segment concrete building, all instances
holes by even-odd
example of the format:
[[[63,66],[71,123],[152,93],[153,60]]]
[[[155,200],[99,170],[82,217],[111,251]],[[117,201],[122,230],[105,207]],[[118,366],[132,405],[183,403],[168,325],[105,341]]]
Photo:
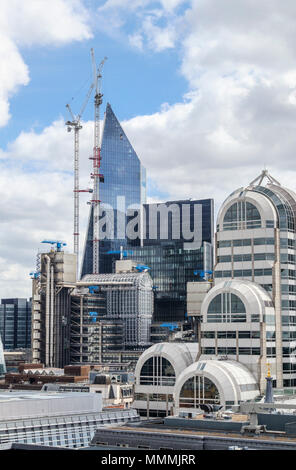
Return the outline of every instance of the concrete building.
[[[242,364],[235,361],[211,360],[197,360],[198,355],[198,343],[161,343],[152,346],[143,353],[138,362],[135,371],[135,399],[133,405],[142,415],[152,416],[179,415],[183,411],[194,413],[198,408],[208,409],[212,406],[221,406],[228,408],[243,401],[253,399],[259,395],[259,389],[253,374]]]
[[[34,363],[43,363],[47,367],[62,367],[70,362],[70,337],[71,291],[75,288],[76,276],[76,255],[67,253],[59,249],[40,254],[40,271],[33,280],[32,287],[32,359]]]
[[[200,341],[201,346],[199,359],[227,358],[244,364],[256,379],[263,393],[265,389],[266,366],[267,362],[275,366],[275,359],[268,353],[270,344],[268,340],[274,337],[274,326],[271,322],[267,323],[265,319],[273,319],[275,315],[275,310],[269,294],[263,287],[253,281],[233,279],[225,282],[218,282],[207,294],[201,307],[202,319]]]
[[[175,405],[175,400],[174,391],[177,378],[182,372],[185,369],[193,363],[196,357],[198,350],[198,345],[195,343],[158,343],[147,349],[140,357],[135,370],[135,393],[133,407],[137,409],[140,413],[148,416],[159,415],[167,415],[172,413],[172,409]]]

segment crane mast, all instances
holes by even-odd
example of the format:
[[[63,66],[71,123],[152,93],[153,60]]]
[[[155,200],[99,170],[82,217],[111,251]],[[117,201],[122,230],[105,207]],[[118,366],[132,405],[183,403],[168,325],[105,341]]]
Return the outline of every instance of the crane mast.
[[[90,201],[93,208],[93,274],[99,273],[99,224],[100,210],[99,189],[99,184],[104,180],[102,174],[100,174],[101,159],[100,136],[100,106],[102,103],[101,82],[102,74],[101,74],[104,63],[107,59],[106,56],[100,63],[97,70],[94,55],[94,51],[92,48],[91,50],[93,66],[95,92],[94,101],[94,140],[93,155],[91,158],[93,161],[93,173],[91,173],[91,178],[93,178],[93,199]]]
[[[74,196],[74,230],[73,234],[74,240],[74,252],[76,255],[76,273],[78,278],[79,268],[79,192],[92,192],[92,189],[84,190],[79,190],[79,133],[82,127],[80,120],[87,104],[95,84],[92,83],[89,89],[79,114],[75,117],[69,104],[66,105],[72,119],[66,122],[68,133],[74,128],[74,190],[73,188]]]

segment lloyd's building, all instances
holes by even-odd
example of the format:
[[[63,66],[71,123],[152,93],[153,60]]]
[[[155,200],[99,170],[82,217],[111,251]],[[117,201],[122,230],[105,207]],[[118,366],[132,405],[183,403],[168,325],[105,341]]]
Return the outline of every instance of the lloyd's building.
[[[155,385],[163,385],[158,388],[159,397],[158,410],[165,409],[160,400],[175,404],[175,413],[183,409],[197,409],[202,404],[220,404],[227,407],[265,394],[267,369],[270,368],[274,388],[280,393],[290,393],[296,386],[296,193],[284,187],[265,170],[249,186],[236,189],[223,203],[218,214],[215,239],[216,256],[212,282],[188,282],[187,301],[187,312],[197,326],[198,344],[182,344],[164,343],[153,346],[145,352],[139,360],[136,371],[136,400],[146,400],[150,393],[156,393]],[[161,369],[155,367],[158,362],[167,364]],[[181,351],[176,356],[176,348]],[[187,350],[190,345],[190,355]]]

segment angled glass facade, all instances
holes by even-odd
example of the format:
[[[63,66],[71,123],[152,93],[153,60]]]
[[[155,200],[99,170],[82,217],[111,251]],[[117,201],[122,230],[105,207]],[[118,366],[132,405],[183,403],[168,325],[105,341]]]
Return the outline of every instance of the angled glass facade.
[[[101,154],[102,158],[100,171],[104,178],[104,182],[100,182],[100,189],[99,194],[102,209],[101,220],[106,220],[111,225],[106,228],[102,222],[102,230],[105,234],[104,237],[100,237],[100,273],[112,273],[112,261],[106,252],[119,250],[121,246],[125,247],[128,243],[125,235],[126,215],[126,211],[129,207],[134,206],[138,207],[146,202],[146,172],[108,102],[106,109],[101,148]],[[93,248],[93,210],[91,206],[82,264],[81,275],[92,274],[93,270]],[[110,229],[112,223],[113,228],[110,232]]]

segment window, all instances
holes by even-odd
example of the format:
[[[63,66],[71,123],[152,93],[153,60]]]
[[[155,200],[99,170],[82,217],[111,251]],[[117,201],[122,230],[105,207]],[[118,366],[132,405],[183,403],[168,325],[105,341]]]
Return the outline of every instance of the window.
[[[244,304],[238,296],[234,294],[228,292],[220,294],[213,298],[208,307],[207,314],[207,322],[215,322],[219,323],[223,322],[246,322],[246,312]]]
[[[175,381],[175,372],[173,367],[167,359],[160,356],[153,356],[146,361],[143,366],[140,375],[140,384],[148,385],[152,385],[167,386],[174,385]]]
[[[251,229],[257,228],[261,228],[261,217],[259,212],[257,208],[252,204],[248,202],[244,201],[239,201],[228,208],[225,214],[223,224],[223,230]]]
[[[220,404],[220,398],[218,390],[215,384],[211,380],[206,377],[202,376],[195,376],[188,379],[183,385],[180,394],[180,407],[185,408],[198,408],[201,403],[206,404],[211,403]]]

